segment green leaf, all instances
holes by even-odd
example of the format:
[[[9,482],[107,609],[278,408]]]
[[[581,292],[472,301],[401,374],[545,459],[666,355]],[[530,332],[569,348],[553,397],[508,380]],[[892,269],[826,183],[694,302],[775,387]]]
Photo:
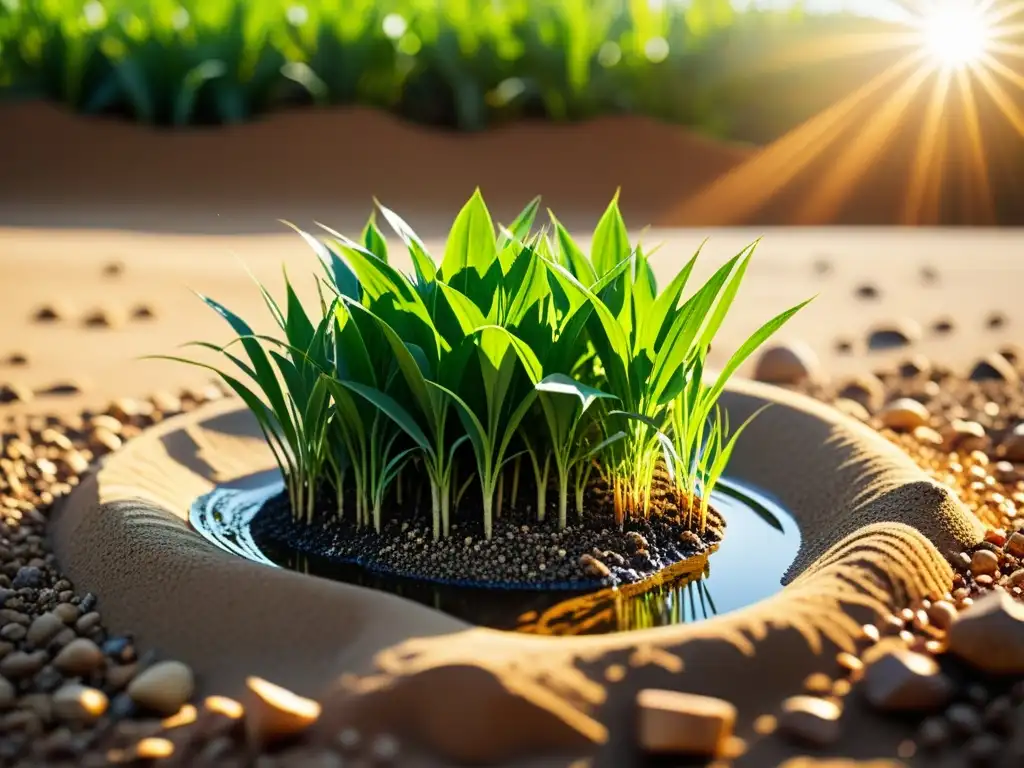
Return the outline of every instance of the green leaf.
[[[468,282],[470,278],[469,272],[473,272],[482,279],[496,263],[497,254],[494,224],[478,188],[458,215],[448,236],[440,272],[443,279],[449,284],[470,296]]]
[[[503,233],[498,238],[498,251],[503,250],[511,244],[514,240],[525,241],[528,236],[533,225],[541,202],[541,197],[537,196],[531,200],[510,225],[506,228],[507,234]]]
[[[629,257],[631,249],[627,230],[618,206],[619,191],[615,192],[613,199],[602,216],[595,230],[591,247],[591,262],[598,277],[603,276],[624,259]]]
[[[581,408],[581,413],[586,411],[596,399],[619,399],[614,395],[610,394],[596,388],[583,384],[568,376],[558,373],[547,375],[534,386],[540,392],[573,396],[579,400]]]
[[[360,283],[350,267],[337,253],[322,242],[303,230],[288,221],[279,220],[299,234],[317,255],[328,275],[332,280],[335,290],[341,295],[352,299],[359,300],[361,296]]]
[[[422,242],[409,225],[397,214],[377,201],[375,201],[384,218],[406,246],[411,257],[418,281],[422,286],[433,282],[436,278],[438,267]]]
[[[556,237],[563,263],[573,276],[583,285],[590,286],[597,282],[598,276],[593,266],[576,244],[570,234],[549,210],[550,217],[555,228]]]
[[[377,227],[374,214],[371,213],[362,233],[362,240],[366,249],[375,255],[384,262],[388,262],[388,250],[386,240]]]
[[[362,385],[356,382],[336,381],[337,385],[344,387],[361,396],[387,416],[413,440],[416,444],[427,456],[434,458],[434,450],[429,440],[415,420],[394,398],[376,389]]]
[[[703,247],[704,243],[670,283],[663,292],[659,294],[643,319],[637,338],[637,351],[647,351],[653,361],[656,351],[660,349],[675,317],[675,312],[681,295]]]

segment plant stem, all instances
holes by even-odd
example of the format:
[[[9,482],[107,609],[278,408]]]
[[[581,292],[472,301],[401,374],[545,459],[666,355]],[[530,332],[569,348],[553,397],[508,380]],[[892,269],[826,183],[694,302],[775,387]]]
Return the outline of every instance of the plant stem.
[[[549,479],[550,461],[550,454],[544,458],[543,469],[538,479],[537,494],[537,502],[538,508],[537,517],[538,521],[543,522],[545,518],[547,489]]]
[[[499,520],[502,516],[503,498],[504,472],[500,472],[498,478],[496,494],[496,516]]]
[[[514,460],[512,482],[510,498],[510,506],[515,509],[518,495],[521,463],[521,455]]]
[[[435,480],[430,481],[433,541],[438,541],[440,534],[440,497],[439,488]]]

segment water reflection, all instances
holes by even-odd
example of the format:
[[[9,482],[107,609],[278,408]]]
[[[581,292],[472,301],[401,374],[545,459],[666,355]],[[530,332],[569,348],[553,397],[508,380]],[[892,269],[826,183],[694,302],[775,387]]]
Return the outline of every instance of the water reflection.
[[[583,593],[547,590],[484,589],[446,585],[373,573],[357,565],[343,564],[291,550],[284,551],[254,538],[249,525],[264,502],[281,491],[280,475],[270,471],[221,486],[194,502],[190,518],[193,526],[211,541],[231,553],[271,566],[282,567],[320,577],[382,590],[424,604],[477,625],[534,634],[557,635],[601,634],[699,621],[758,602],[781,588],[781,578],[799,547],[799,531],[793,519],[767,495],[732,480],[721,482],[711,500],[727,521],[726,536],[714,551],[673,566],[641,583]]]

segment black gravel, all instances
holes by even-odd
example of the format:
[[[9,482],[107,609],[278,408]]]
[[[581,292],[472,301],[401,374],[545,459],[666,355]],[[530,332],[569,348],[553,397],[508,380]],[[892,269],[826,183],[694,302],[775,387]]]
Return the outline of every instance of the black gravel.
[[[453,516],[450,536],[433,541],[428,513],[416,511],[402,519],[392,506],[384,510],[384,522],[380,535],[371,528],[357,528],[351,519],[339,520],[327,495],[317,508],[312,525],[294,521],[285,493],[266,502],[252,521],[250,529],[256,544],[267,550],[296,552],[337,564],[357,564],[371,572],[459,586],[518,589],[589,589],[639,582],[669,566],[705,552],[723,538],[724,520],[712,509],[703,537],[692,531],[680,517],[673,493],[662,490],[653,501],[649,519],[629,519],[621,529],[598,488],[586,495],[588,513],[581,522],[570,509],[568,527],[557,530],[557,509],[550,509],[541,523],[529,508],[511,509],[506,505],[502,517],[494,520],[492,539],[485,541],[479,505]],[[536,498],[529,489],[522,498]]]

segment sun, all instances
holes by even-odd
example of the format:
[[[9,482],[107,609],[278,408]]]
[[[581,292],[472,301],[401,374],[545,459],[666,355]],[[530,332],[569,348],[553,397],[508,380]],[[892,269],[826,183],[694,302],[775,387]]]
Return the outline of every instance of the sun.
[[[945,68],[956,69],[977,63],[986,53],[992,38],[992,29],[984,13],[977,3],[970,0],[947,0],[940,5],[935,6],[922,16],[920,29],[924,47],[935,63]]]

